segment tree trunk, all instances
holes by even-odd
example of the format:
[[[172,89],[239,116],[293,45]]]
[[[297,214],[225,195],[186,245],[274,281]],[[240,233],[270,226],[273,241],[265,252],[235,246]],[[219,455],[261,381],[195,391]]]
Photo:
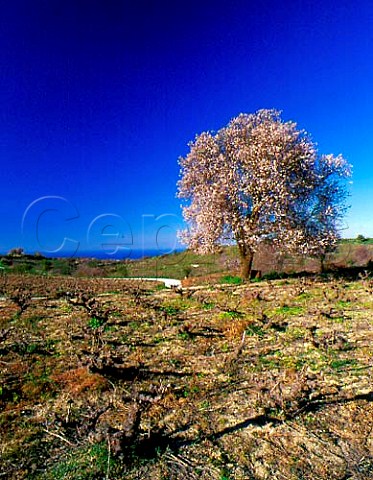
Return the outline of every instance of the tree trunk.
[[[240,253],[241,261],[241,276],[244,281],[250,280],[254,254],[250,251],[248,252],[242,252]]]
[[[326,253],[325,255],[324,253],[320,255],[320,273],[325,273],[326,270],[325,265]]]

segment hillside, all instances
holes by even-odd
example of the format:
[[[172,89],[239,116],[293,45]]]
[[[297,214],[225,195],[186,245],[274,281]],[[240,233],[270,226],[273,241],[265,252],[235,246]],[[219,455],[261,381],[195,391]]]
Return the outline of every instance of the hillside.
[[[121,260],[73,257],[69,258],[48,258],[38,254],[33,255],[21,254],[0,256],[0,273],[30,274],[45,275],[64,275],[82,278],[87,277],[163,277],[181,279],[196,279],[197,283],[211,275],[215,279],[225,275],[239,275],[240,265],[237,248],[232,246],[222,248],[218,253],[206,255],[199,255],[187,250],[170,254],[144,258],[139,260]],[[307,272],[316,273],[320,271],[320,261],[316,259],[299,257],[292,255],[282,255],[268,246],[264,246],[255,256],[253,268],[272,278],[287,274],[293,274],[299,272]],[[373,257],[373,239],[347,239],[341,241],[336,251],[327,257],[325,267],[334,272],[338,269],[365,267]]]

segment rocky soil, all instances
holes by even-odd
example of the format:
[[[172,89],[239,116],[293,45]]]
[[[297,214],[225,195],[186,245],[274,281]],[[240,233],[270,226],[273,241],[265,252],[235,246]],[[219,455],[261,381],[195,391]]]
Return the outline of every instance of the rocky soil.
[[[210,480],[283,479],[373,479],[373,385],[372,381],[373,309],[373,280],[366,276],[356,281],[313,278],[286,279],[237,285],[214,284],[188,287],[178,291],[165,289],[157,283],[116,279],[92,279],[8,274],[0,279],[0,479],[25,479],[206,479]]]

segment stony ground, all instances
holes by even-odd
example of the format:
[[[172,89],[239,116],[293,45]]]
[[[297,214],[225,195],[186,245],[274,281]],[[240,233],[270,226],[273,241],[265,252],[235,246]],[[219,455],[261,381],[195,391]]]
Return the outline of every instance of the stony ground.
[[[373,479],[373,394],[372,371],[373,327],[373,280],[367,276],[355,281],[309,278],[266,281],[241,285],[219,284],[187,287],[182,291],[169,291],[152,282],[132,282],[116,279],[84,279],[9,275],[1,277],[0,290],[0,479],[176,479],[240,480],[253,479]]]

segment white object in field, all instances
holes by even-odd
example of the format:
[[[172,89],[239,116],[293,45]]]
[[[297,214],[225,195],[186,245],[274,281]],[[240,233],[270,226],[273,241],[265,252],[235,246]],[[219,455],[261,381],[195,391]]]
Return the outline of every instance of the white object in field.
[[[163,278],[137,277],[131,277],[133,278],[128,278],[128,280],[135,280],[152,281],[163,282],[166,288],[181,288],[182,286],[181,281],[177,279]]]

